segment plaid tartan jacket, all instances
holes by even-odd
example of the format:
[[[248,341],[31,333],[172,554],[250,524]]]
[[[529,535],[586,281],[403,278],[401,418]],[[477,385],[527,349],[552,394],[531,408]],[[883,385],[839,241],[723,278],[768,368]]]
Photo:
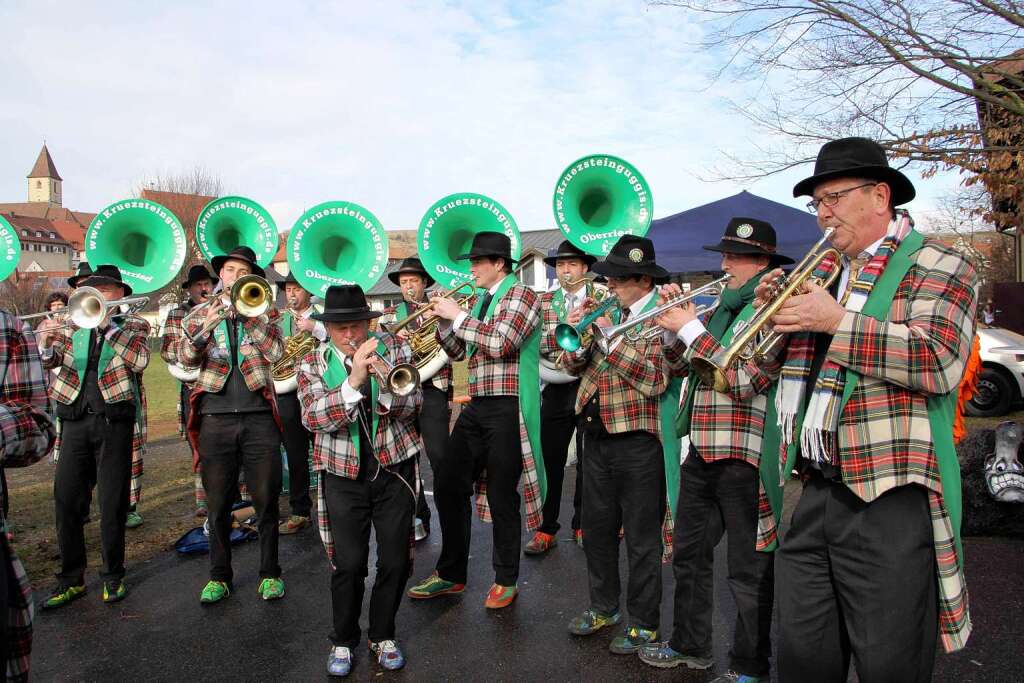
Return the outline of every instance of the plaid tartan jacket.
[[[450,361],[439,369],[437,373],[429,380],[435,387],[442,391],[450,393],[453,387],[451,380],[452,376],[452,366]],[[398,306],[392,306],[385,309],[384,313],[377,321],[379,330],[383,330],[384,325],[396,322],[397,318]],[[416,304],[408,304],[410,309]]]
[[[0,473],[4,468],[29,466],[44,458],[54,445],[55,429],[48,413],[49,403],[45,376],[35,342],[25,338],[20,320],[0,309]],[[7,501],[0,492],[0,544],[7,545],[7,562],[0,569],[10,577],[7,624],[0,624],[5,630],[8,652],[7,669],[4,673],[7,681],[27,681],[29,677],[34,614],[31,584],[21,563],[8,540],[6,518]]]
[[[668,388],[670,376],[660,335],[651,340],[631,341],[623,338],[606,357],[592,341],[575,352],[564,354],[563,363],[568,373],[582,376],[575,409],[580,415],[595,393],[599,393],[601,419],[609,433],[620,433],[643,430],[662,438],[660,424],[660,397]],[[551,330],[547,344],[557,346]],[[641,326],[642,331],[648,329],[652,322],[648,321]]]
[[[187,304],[178,306],[170,311],[165,319],[161,340],[160,356],[169,366],[178,362],[176,350],[185,334],[181,323],[189,310]],[[184,417],[183,401],[179,400],[176,412],[177,416],[179,435],[184,436],[186,432]]]
[[[689,362],[693,357],[710,358],[724,347],[705,329],[688,349],[678,338],[664,348],[665,356],[672,376],[686,377],[688,382],[698,382],[694,390],[693,408],[691,412],[689,437],[692,445],[706,462],[732,458],[746,462],[759,469],[762,455],[762,438],[765,430],[778,430],[777,424],[766,424],[766,393],[778,377],[779,363],[763,367],[750,363],[730,366],[727,372],[731,387],[729,395],[718,393],[689,373]],[[754,547],[761,551],[778,538],[775,521],[764,486],[759,481],[758,492],[758,528]],[[769,453],[768,458],[774,458],[776,453]]]
[[[553,305],[555,293],[559,291],[560,287],[553,290],[542,293],[539,298],[541,303],[543,332],[541,338],[540,352],[542,357],[552,362],[556,362],[562,353],[562,349],[555,342],[553,334],[555,327],[560,323],[565,321],[560,319]],[[580,293],[586,296],[593,296],[594,290],[592,284],[588,284]]]
[[[468,315],[456,331],[452,325],[443,331],[439,326],[437,337],[448,355],[453,361],[464,360],[468,343],[476,346],[476,352],[469,358],[469,396],[516,396],[519,391],[519,350],[529,336],[540,323],[541,312],[538,298],[535,292],[519,282],[510,288],[502,298],[495,303],[491,318],[485,323]],[[470,305],[475,304],[475,297]]]
[[[141,375],[149,363],[150,354],[147,342],[150,326],[143,318],[135,316],[129,316],[110,326],[105,336],[105,344],[110,346],[114,354],[108,366],[98,379],[99,390],[106,403],[134,400],[133,375]],[[60,368],[51,386],[51,395],[55,401],[69,406],[75,401],[81,388],[79,378],[75,368],[71,334],[67,328],[55,340],[49,354],[43,353],[43,365],[45,369]]]
[[[275,309],[270,309],[269,314],[255,318],[239,318],[239,335],[243,360],[240,369],[250,391],[269,390],[268,399],[273,402],[273,380],[271,372],[272,365],[284,354],[284,342],[279,323],[281,314]],[[205,343],[194,344],[185,333],[171,344],[170,354],[187,367],[200,367],[200,373],[193,388],[193,397],[202,392],[216,393],[224,387],[231,370],[231,363],[227,355],[230,350],[220,349],[215,353],[211,352],[217,348],[215,335],[211,331]],[[202,315],[189,322],[185,330],[189,334],[198,333],[204,322]]]

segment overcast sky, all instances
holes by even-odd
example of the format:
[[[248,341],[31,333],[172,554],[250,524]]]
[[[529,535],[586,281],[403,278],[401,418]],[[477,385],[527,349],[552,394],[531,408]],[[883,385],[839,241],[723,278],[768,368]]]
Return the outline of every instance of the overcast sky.
[[[720,95],[729,84],[709,88],[708,77],[724,57],[692,50],[701,26],[681,10],[648,6],[639,0],[601,0],[378,3],[272,2],[176,2],[2,2],[0,8],[6,43],[0,53],[0,201],[26,201],[26,176],[45,137],[64,182],[64,206],[91,212],[128,195],[141,179],[156,172],[174,173],[202,165],[221,178],[227,193],[249,196],[270,209],[280,228],[289,228],[304,209],[326,200],[350,200],[366,206],[389,228],[414,228],[432,202],[452,192],[471,191],[491,195],[510,209],[521,229],[552,228],[551,199],[557,176],[574,159],[592,153],[616,154],[632,162],[651,184],[657,218],[733,194],[744,187],[728,182],[705,182],[726,151],[740,152],[758,134],[727,109]],[[809,168],[756,182],[745,190],[799,207],[807,200],[792,200],[791,187]],[[920,196],[909,208],[920,213],[955,182],[952,178],[924,181],[912,174]]]

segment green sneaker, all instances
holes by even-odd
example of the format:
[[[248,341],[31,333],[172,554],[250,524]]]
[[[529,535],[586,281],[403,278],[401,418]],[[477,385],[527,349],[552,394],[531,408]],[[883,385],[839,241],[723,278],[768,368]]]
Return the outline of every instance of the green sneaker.
[[[283,598],[285,593],[285,588],[283,580],[279,577],[275,578],[265,578],[259,583],[258,591],[265,601],[275,600]]]
[[[201,592],[200,602],[203,604],[212,604],[220,601],[230,596],[231,592],[230,588],[226,582],[210,580],[206,585]]]
[[[128,512],[125,525],[127,529],[137,528],[143,524],[143,518],[137,511],[133,510]]]
[[[621,619],[621,614],[617,611],[611,614],[606,614],[593,609],[588,609],[579,616],[574,618],[569,624],[568,629],[571,634],[579,636],[585,636],[590,635],[607,626],[617,625]]]
[[[42,603],[41,607],[45,610],[54,609],[61,607],[77,599],[86,593],[86,588],[84,584],[77,586],[64,586],[58,587],[50,597]]]
[[[123,581],[109,581],[104,583],[102,598],[103,602],[108,604],[117,602],[124,599],[127,593],[126,586]]]
[[[410,598],[417,599],[428,599],[447,594],[461,594],[465,589],[465,584],[461,583],[456,583],[442,579],[436,571],[425,579],[408,590],[407,594]]]
[[[614,654],[632,655],[638,653],[642,646],[650,644],[656,641],[658,635],[656,630],[650,630],[635,626],[629,626],[623,630],[623,632],[612,640],[609,646],[609,650]]]

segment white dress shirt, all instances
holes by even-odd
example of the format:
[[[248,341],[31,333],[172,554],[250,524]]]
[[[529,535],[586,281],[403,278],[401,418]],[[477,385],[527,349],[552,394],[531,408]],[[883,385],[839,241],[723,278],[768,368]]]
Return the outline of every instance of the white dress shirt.
[[[640,314],[653,298],[657,296],[658,291],[655,287],[652,291],[645,295],[628,307],[630,320]],[[616,349],[623,339],[624,335],[620,335],[611,341],[609,345],[609,354]]]
[[[343,383],[341,387],[342,397],[344,401],[346,413],[351,417],[358,410],[358,404],[363,400],[364,395],[351,384],[349,376]],[[393,396],[387,389],[386,384],[382,382],[378,382],[378,403],[386,409],[390,409],[393,400]],[[347,368],[351,363],[349,356],[340,351],[336,345],[334,348],[342,356],[341,361]]]

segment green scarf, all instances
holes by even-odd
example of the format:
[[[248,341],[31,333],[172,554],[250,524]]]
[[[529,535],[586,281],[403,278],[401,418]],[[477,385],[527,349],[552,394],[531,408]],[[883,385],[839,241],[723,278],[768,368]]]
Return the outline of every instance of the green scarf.
[[[940,396],[929,396],[926,401],[931,432],[942,488],[942,501],[950,517],[958,563],[962,571],[963,556],[960,532],[962,517],[962,503],[960,469],[953,440],[953,423],[957,408],[958,390],[957,386],[947,394]],[[883,322],[887,319],[896,292],[902,280],[913,264],[911,256],[921,248],[924,239],[920,232],[912,230],[893,254],[871,291],[861,313]],[[861,376],[852,370],[847,370],[847,378],[843,393],[840,411],[844,408]],[[795,444],[789,447],[795,449]]]
[[[737,321],[749,319],[753,312],[752,302],[754,298],[754,291],[765,269],[752,277],[739,289],[724,289],[719,299],[719,305],[712,315],[706,326],[709,333],[724,346],[728,343],[725,338],[727,331],[730,340]],[[691,372],[684,401],[681,406],[675,421],[675,431],[678,437],[688,436],[696,387],[700,379]]]
[[[236,323],[235,353],[232,357],[231,352],[231,346],[229,342],[229,322],[226,318],[215,328],[214,332],[218,347],[224,348],[228,353],[229,359],[229,363],[232,368],[236,367],[240,368],[244,359],[241,350],[241,340],[238,333],[242,323]]]
[[[280,324],[282,332],[285,337],[291,336],[293,331],[293,316],[290,309],[285,309]]]
[[[519,404],[521,415],[526,427],[529,442],[532,450],[538,485],[542,502],[546,499],[547,484],[540,439],[540,387],[539,372],[541,323],[539,324],[527,338],[519,350]],[[517,282],[514,274],[509,274],[501,282],[491,299],[487,311],[480,318],[483,298],[479,295],[470,315],[485,322],[490,319],[498,302]],[[476,345],[470,343],[467,347],[467,361],[476,351]]]
[[[326,367],[323,376],[324,381],[329,390],[336,390],[348,377],[348,372],[343,362],[344,354],[331,342],[324,345],[324,359]],[[376,376],[371,371],[369,375],[371,390],[372,419],[371,440],[375,444],[379,418],[376,408],[379,392]],[[351,421],[348,425],[349,436],[354,445],[356,456],[359,457],[360,452],[360,433],[358,421]],[[385,346],[375,334],[369,336],[378,339],[378,345],[377,352],[386,358],[387,350]]]
[[[74,367],[78,376],[80,387],[84,380],[89,354],[90,329],[77,329],[72,336],[72,349],[74,361]],[[114,355],[114,351],[109,344],[104,341],[102,345],[97,367],[97,379],[103,375]],[[100,331],[96,329],[96,335],[102,335]]]

